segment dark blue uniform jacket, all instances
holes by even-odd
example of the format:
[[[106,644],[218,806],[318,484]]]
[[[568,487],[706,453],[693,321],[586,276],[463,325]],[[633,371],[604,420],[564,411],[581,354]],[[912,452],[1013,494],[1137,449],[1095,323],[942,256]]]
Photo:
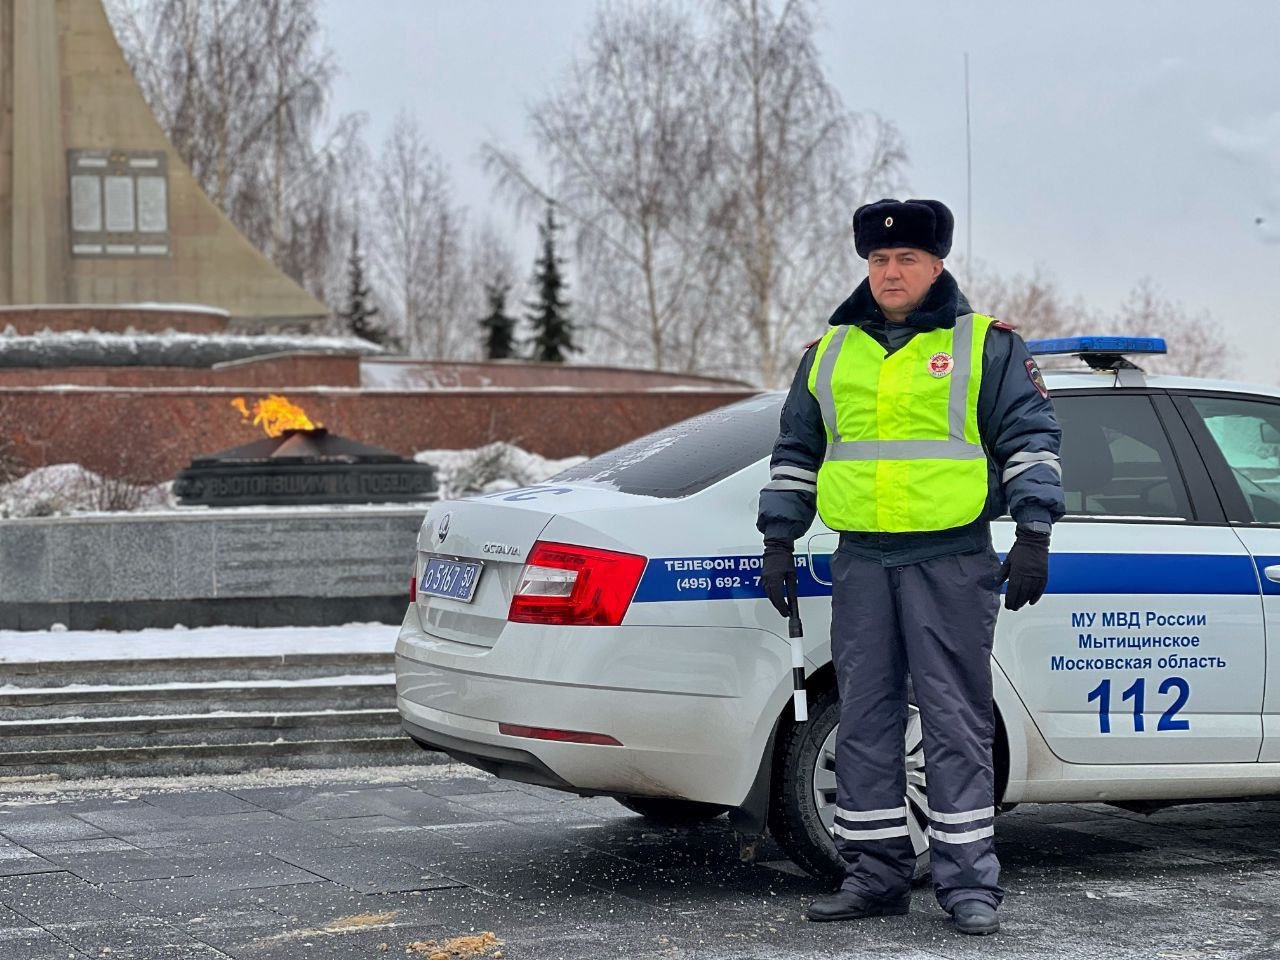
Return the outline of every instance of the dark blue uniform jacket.
[[[1021,337],[1011,330],[992,325],[985,340],[977,415],[980,434],[988,457],[988,498],[981,516],[968,525],[941,531],[898,533],[841,532],[841,547],[848,552],[889,565],[913,563],[934,557],[978,551],[990,547],[989,521],[1008,512],[1019,524],[1056,521],[1064,512],[1059,463],[1060,429],[1041,377]],[[826,436],[818,402],[807,389],[817,344],[806,350],[780,414],[780,433],[770,462],[776,481],[761,491],[757,527],[766,538],[793,543],[808,531],[816,514],[816,494],[801,477],[815,474],[824,459]],[[953,327],[957,317],[972,311],[951,274],[944,269],[920,307],[901,324],[887,321],[872,298],[867,280],[830,317],[830,325],[852,324],[870,334],[891,354],[922,330]]]

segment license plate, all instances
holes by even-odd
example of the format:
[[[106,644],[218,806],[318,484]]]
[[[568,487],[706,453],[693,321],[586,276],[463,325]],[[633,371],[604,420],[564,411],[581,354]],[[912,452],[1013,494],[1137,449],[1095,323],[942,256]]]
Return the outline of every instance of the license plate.
[[[423,594],[453,599],[463,602],[471,602],[482,570],[482,563],[477,562],[434,557],[429,557],[419,582],[418,591]]]

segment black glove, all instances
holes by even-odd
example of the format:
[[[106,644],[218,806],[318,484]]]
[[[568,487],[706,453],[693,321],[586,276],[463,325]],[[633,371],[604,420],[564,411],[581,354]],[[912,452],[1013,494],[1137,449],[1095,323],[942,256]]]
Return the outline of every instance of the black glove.
[[[775,538],[767,538],[763,552],[761,582],[767,597],[782,617],[789,618],[791,611],[786,596],[786,578],[795,576],[795,563],[792,542]]]
[[[1035,604],[1042,596],[1046,588],[1048,576],[1050,533],[1038,532],[1019,526],[1016,530],[1016,539],[1001,567],[997,588],[1007,580],[1009,585],[1005,597],[1005,608],[1016,611],[1026,604]]]

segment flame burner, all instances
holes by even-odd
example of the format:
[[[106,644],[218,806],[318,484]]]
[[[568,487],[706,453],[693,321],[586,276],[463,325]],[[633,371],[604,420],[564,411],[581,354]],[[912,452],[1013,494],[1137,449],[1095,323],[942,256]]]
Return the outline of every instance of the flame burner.
[[[183,505],[235,506],[408,501],[427,499],[436,491],[435,470],[430,465],[411,462],[389,451],[330,434],[325,428],[285,430],[280,436],[270,437],[193,460],[175,479],[174,492]]]

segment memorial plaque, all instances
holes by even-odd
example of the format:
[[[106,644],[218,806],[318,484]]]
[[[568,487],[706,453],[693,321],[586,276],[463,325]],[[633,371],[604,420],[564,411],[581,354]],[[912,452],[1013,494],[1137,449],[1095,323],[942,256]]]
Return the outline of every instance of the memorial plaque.
[[[149,175],[137,177],[137,196],[138,228],[139,232],[152,233],[167,231],[167,186],[164,177]]]
[[[167,158],[162,151],[70,150],[68,154],[68,200],[72,255],[79,257],[152,257],[169,255]]]
[[[76,231],[98,232],[102,230],[101,178],[95,175],[71,175],[71,195],[72,229]]]
[[[134,232],[136,228],[134,205],[134,178],[130,176],[108,176],[104,178],[105,214],[106,231],[114,233]]]

